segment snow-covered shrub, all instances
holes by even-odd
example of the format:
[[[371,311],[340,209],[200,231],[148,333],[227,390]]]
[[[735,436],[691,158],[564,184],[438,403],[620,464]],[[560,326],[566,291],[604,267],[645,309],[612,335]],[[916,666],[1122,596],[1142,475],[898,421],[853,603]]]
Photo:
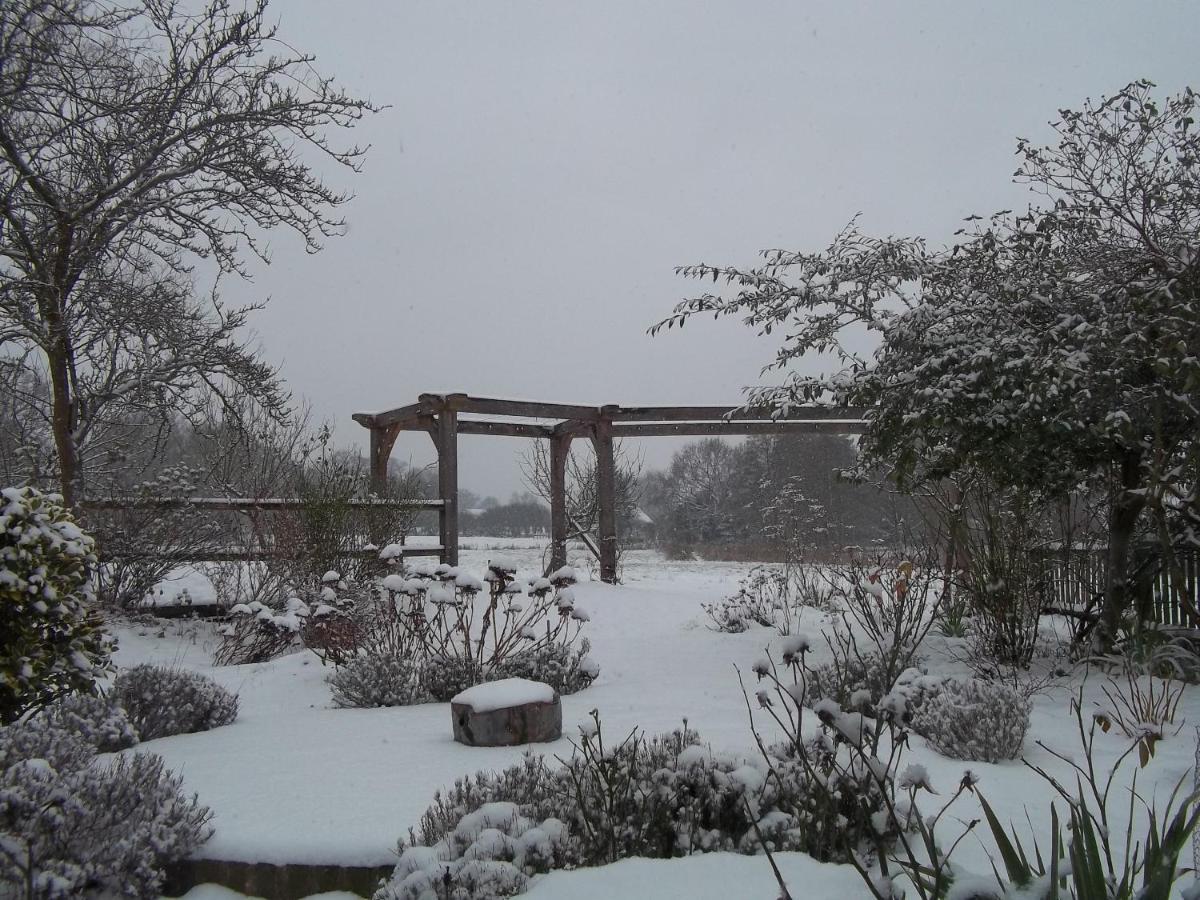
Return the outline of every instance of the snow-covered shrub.
[[[125,710],[110,699],[104,696],[79,694],[62,698],[40,712],[37,718],[45,719],[53,728],[73,734],[83,739],[98,752],[104,753],[115,752],[135,746],[138,742],[138,735]]]
[[[938,753],[956,759],[993,762],[1019,757],[1029,726],[1030,705],[1025,696],[1008,685],[974,679],[945,679],[936,691],[931,692],[914,712],[912,718],[913,730],[925,737]]]
[[[958,538],[963,548],[963,565],[956,577],[972,611],[973,657],[979,663],[1026,668],[1036,652],[1040,620],[1051,575],[1052,560],[1043,549],[1056,536],[1048,524],[1046,500],[1020,488],[1000,487],[981,477],[973,481],[962,497],[963,516]]]
[[[97,563],[93,541],[76,524],[57,495],[48,495],[29,487],[0,490],[0,723],[12,722],[29,710],[39,708],[68,693],[92,691],[97,678],[111,669],[112,643],[103,630],[101,621],[88,610],[95,597],[91,586]]]
[[[33,720],[0,728],[0,896],[37,900],[55,900],[85,896],[160,897],[165,865],[188,856],[211,835],[209,810],[180,792],[181,779],[164,770],[161,758],[151,754],[122,755],[106,765],[97,762],[93,746],[41,716]]]
[[[852,708],[862,704],[854,699],[866,692],[871,703],[875,703],[892,689],[895,677],[883,656],[875,652],[865,651],[860,655],[835,653],[831,661],[805,669],[806,700],[810,706],[821,700],[830,700],[845,708]]]
[[[286,599],[282,609],[275,609],[257,601],[233,606],[229,611],[228,619],[220,628],[221,643],[214,654],[214,664],[219,665],[236,665],[265,662],[282,654],[297,645],[302,628],[309,614],[309,606],[297,596]]]
[[[421,679],[425,689],[437,702],[449,702],[454,696],[484,680],[484,675],[473,660],[457,656],[448,656],[438,655],[427,658],[422,664]]]
[[[336,670],[328,679],[334,703],[341,707],[377,707],[400,706],[429,702],[434,699],[421,683],[421,668],[410,658],[392,655],[365,654],[356,657]]]
[[[233,722],[237,717],[238,697],[204,675],[166,667],[142,664],[120,672],[114,681],[113,698],[125,709],[140,739],[144,741],[174,735],[210,730]]]
[[[719,754],[700,744],[698,734],[686,728],[650,739],[636,732],[615,745],[606,745],[598,717],[594,715],[571,755],[556,768],[529,753],[522,762],[499,773],[487,772],[457,782],[452,789],[438,795],[401,851],[401,859],[389,884],[376,895],[376,900],[414,900],[426,897],[487,898],[508,895],[523,888],[526,876],[556,868],[598,865],[633,856],[664,858],[714,851],[760,852],[764,840],[771,850],[804,850],[821,859],[843,860],[876,827],[871,816],[883,807],[868,808],[831,770],[815,777],[791,753],[782,752],[756,764],[738,756]],[[473,862],[486,863],[490,881],[478,884]],[[812,777],[836,786],[835,790],[814,790]]]
[[[573,694],[588,687],[599,674],[599,667],[588,655],[591,649],[590,642],[584,637],[577,648],[561,644],[545,644],[534,649],[514,654],[487,673],[486,680],[500,680],[508,678],[521,678],[551,685],[561,695]]]

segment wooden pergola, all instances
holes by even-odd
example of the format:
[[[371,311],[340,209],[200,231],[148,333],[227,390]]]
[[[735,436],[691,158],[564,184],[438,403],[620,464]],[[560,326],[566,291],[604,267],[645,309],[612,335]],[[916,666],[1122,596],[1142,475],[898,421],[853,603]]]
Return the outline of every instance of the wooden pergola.
[[[475,397],[463,393],[423,394],[415,403],[382,412],[354,414],[353,419],[370,430],[370,463],[373,488],[382,496],[386,485],[389,459],[397,437],[402,431],[423,431],[429,434],[438,453],[440,546],[436,548],[443,562],[458,565],[458,435],[463,434],[532,438],[549,440],[551,493],[551,569],[565,564],[569,522],[565,496],[566,466],[572,440],[586,437],[593,443],[598,469],[598,551],[601,579],[609,583],[616,579],[617,557],[614,439],[625,437],[822,433],[855,434],[866,431],[866,410],[855,408],[793,407],[786,417],[768,411],[756,412],[737,407],[711,406],[593,406]]]

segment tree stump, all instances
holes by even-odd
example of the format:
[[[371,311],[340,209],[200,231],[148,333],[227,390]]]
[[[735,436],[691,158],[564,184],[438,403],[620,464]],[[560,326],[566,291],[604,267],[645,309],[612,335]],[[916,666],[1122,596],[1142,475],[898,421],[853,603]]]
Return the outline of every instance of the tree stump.
[[[558,740],[562,733],[562,714],[559,694],[548,685],[523,679],[507,679],[475,686],[455,696],[451,702],[454,740],[468,746],[509,746]]]

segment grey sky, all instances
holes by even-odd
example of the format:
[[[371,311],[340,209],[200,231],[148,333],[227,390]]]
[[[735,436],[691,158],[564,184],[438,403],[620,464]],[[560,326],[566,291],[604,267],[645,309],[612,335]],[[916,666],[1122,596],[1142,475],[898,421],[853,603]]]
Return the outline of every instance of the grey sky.
[[[354,191],[347,234],[313,257],[285,235],[273,236],[274,263],[248,283],[224,285],[229,301],[273,300],[255,322],[267,354],[345,444],[364,438],[349,413],[396,406],[437,390],[594,403],[736,403],[772,350],[735,322],[701,323],[651,340],[644,331],[696,286],[673,276],[673,266],[692,262],[749,263],[763,247],[820,249],[857,212],[865,229],[949,238],[963,216],[1027,202],[1011,181],[1015,135],[1046,139],[1055,110],[1148,76],[1166,93],[1200,82],[1194,57],[1200,14],[1194,3],[522,3],[349,2],[274,0],[281,38],[318,56],[316,69],[388,108],[349,136],[372,146],[363,174],[353,178],[325,167],[331,181]],[[502,496],[521,487],[513,439],[463,438],[463,486]],[[410,434],[397,443],[396,454],[419,463],[433,458],[428,439]],[[646,461],[663,465],[677,443],[646,442]]]

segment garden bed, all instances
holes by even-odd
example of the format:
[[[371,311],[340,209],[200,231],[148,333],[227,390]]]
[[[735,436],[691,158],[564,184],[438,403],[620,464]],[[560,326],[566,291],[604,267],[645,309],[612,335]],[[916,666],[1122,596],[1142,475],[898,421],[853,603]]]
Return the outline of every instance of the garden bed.
[[[469,748],[453,742],[448,703],[379,709],[339,709],[331,707],[325,669],[311,653],[294,653],[265,664],[216,668],[209,661],[215,637],[206,623],[169,623],[165,638],[148,629],[124,629],[118,660],[123,667],[141,662],[173,664],[206,673],[241,696],[241,713],[234,724],[204,733],[147,742],[214,811],[215,834],[195,858],[232,863],[379,868],[395,863],[397,840],[416,824],[436,789],[477,770],[502,768],[520,760],[523,748]],[[637,727],[651,734],[679,728],[684,718],[713,748],[757,758],[735,664],[753,689],[752,665],[766,646],[780,647],[777,633],[758,626],[738,635],[709,631],[700,604],[733,591],[739,568],[657,562],[635,567],[626,585],[579,584],[575,593],[593,616],[587,632],[602,673],[589,689],[562,698],[564,738],[535,748],[549,758],[571,754],[571,740],[592,709],[599,709],[606,734],[618,739]],[[536,879],[528,897],[586,896],[668,897],[677,883],[688,898],[731,896],[711,874],[727,863],[730,872],[758,871],[771,891],[769,868],[762,858],[627,861],[598,870],[553,873]],[[938,756],[914,735],[912,759],[926,767],[935,789],[951,793],[969,767],[1001,819],[1025,824],[1025,812],[1044,838],[1050,815],[1047,788],[1022,762],[966,763]],[[1070,754],[1078,749],[1067,705],[1080,680],[1068,676],[1035,697],[1025,755],[1060,776],[1066,769],[1036,742]],[[1191,727],[1165,739],[1138,780],[1141,791],[1163,797],[1181,777],[1190,784],[1194,747]],[[785,873],[794,871],[799,895],[822,896],[808,891],[809,869],[831,870],[821,883],[858,889],[857,875],[847,867],[823,866],[797,854],[783,854]],[[933,637],[927,642],[926,665],[939,672],[965,674],[963,641]],[[1099,736],[1096,762],[1107,767],[1130,742],[1115,732]],[[955,859],[976,872],[991,871],[981,844],[967,841]],[[1200,723],[1200,692],[1188,688],[1179,711],[1189,724]],[[828,620],[811,609],[802,618],[803,629],[817,636]],[[964,820],[978,813],[977,801],[967,796],[957,811]],[[1099,697],[1099,677],[1085,685],[1085,705]],[[465,565],[481,568],[484,560],[467,559]]]

